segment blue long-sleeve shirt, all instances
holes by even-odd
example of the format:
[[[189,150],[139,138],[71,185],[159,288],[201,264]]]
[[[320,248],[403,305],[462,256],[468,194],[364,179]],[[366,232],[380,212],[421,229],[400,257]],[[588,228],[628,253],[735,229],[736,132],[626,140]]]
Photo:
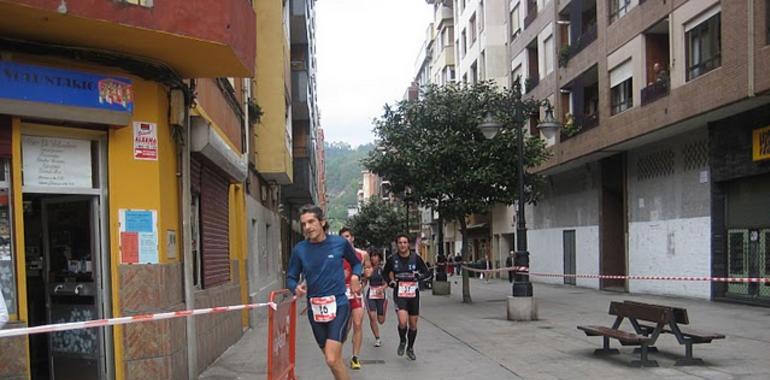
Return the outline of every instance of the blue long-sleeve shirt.
[[[294,292],[298,283],[300,274],[304,274],[307,281],[307,297],[317,297],[335,295],[338,306],[347,304],[346,290],[343,266],[343,260],[347,260],[352,268],[352,273],[360,277],[362,270],[362,264],[358,259],[352,246],[348,241],[338,235],[327,235],[326,239],[318,243],[313,243],[307,240],[299,242],[293,249],[287,273],[287,285],[290,291]]]

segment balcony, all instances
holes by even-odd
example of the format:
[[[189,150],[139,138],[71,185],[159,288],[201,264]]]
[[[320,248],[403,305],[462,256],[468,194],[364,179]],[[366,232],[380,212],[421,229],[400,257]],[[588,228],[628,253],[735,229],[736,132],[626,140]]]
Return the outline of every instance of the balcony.
[[[569,57],[571,58],[575,56],[592,43],[597,39],[597,25],[593,24],[581,35],[575,39],[574,44],[570,46],[569,51]]]
[[[284,199],[288,202],[295,205],[302,205],[310,203],[314,204],[317,197],[316,180],[314,161],[309,158],[294,158],[293,173],[293,183],[284,187],[282,191]]]
[[[536,1],[529,1],[527,5],[527,14],[524,20],[524,28],[526,28],[536,19],[538,14],[538,10]]]
[[[668,80],[664,81],[659,81],[655,83],[651,84],[641,90],[641,105],[643,106],[668,95],[670,88],[670,84]]]
[[[97,1],[25,0],[0,1],[0,12],[4,21],[0,24],[0,35],[8,38],[54,44],[83,47],[146,58],[165,63],[186,78],[199,77],[247,77],[253,75],[255,65],[256,33],[256,16],[250,2],[241,0],[171,0],[155,1],[152,6],[133,5],[123,2],[103,0]]]
[[[291,0],[291,18],[290,22],[291,34],[291,43],[294,44],[298,43],[302,44],[306,44],[311,40],[311,36],[309,35],[308,18],[310,14],[310,10],[308,7],[308,0]]]
[[[539,76],[532,76],[534,77],[527,78],[525,81],[525,93],[528,93],[532,91],[538,86],[539,82]]]
[[[300,69],[301,70],[292,70],[291,80],[292,96],[292,116],[294,120],[309,120],[310,118],[310,86],[308,71]]]

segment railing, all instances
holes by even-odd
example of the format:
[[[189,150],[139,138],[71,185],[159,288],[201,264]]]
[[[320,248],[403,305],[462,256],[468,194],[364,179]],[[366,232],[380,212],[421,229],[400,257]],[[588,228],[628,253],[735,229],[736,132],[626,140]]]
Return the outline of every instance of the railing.
[[[581,51],[595,41],[597,37],[597,26],[598,25],[594,24],[586,30],[583,34],[576,39],[574,46],[570,46],[569,53],[570,58],[575,56]]]
[[[574,123],[579,127],[579,131],[573,134],[567,134],[562,130],[560,138],[562,142],[567,140],[587,130],[594,128],[599,125],[599,117],[598,112],[588,115],[577,115],[575,118]]]
[[[669,81],[658,81],[642,89],[641,94],[641,105],[643,106],[668,95],[670,90],[670,85]]]

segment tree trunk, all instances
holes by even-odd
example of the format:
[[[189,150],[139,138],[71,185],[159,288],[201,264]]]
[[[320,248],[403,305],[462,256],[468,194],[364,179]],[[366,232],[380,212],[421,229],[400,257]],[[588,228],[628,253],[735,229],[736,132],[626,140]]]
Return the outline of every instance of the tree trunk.
[[[461,230],[462,241],[461,254],[464,262],[468,263],[469,259],[468,255],[467,234],[467,224],[465,220],[465,216],[463,214],[459,219]],[[472,301],[470,293],[469,278],[469,271],[462,269],[463,293],[463,303],[471,303]]]

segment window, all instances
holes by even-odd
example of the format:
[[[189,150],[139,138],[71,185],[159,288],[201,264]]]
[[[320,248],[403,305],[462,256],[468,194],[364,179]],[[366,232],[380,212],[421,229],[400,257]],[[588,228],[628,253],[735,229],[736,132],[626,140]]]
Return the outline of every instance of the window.
[[[18,314],[18,304],[16,296],[15,262],[14,257],[14,250],[12,232],[12,211],[9,161],[6,159],[0,159],[0,288],[6,304],[7,310],[9,314]]]
[[[624,16],[629,11],[630,5],[631,0],[609,0],[610,4],[610,23],[612,23],[618,19]]]
[[[632,79],[633,73],[632,60],[629,59],[612,69],[610,72],[611,104],[611,114],[614,115],[623,111],[633,106],[633,92]]]
[[[551,35],[545,39],[543,44],[544,46],[544,58],[545,74],[548,75],[553,71],[554,67],[554,49],[553,36]]]
[[[466,32],[464,29],[461,33],[461,49],[462,57],[464,57],[466,53],[467,49],[467,41]]]
[[[520,22],[519,9],[519,4],[516,4],[512,10],[510,16],[510,25],[511,41],[515,40],[521,32]]]
[[[696,25],[687,31],[685,36],[686,46],[686,76],[688,81],[708,72],[721,65],[721,28],[720,13],[717,13],[705,21]]]
[[[475,61],[471,64],[470,69],[470,76],[471,84],[476,84],[478,80],[478,66],[476,61]]]
[[[627,79],[611,89],[611,114],[614,115],[624,111],[632,107],[633,103],[632,78]]]
[[[479,75],[479,79],[482,81],[486,80],[486,72],[485,67],[486,69],[486,64],[485,51],[482,51],[480,55],[479,62],[480,68]]]
[[[476,41],[477,31],[476,14],[474,13],[471,17],[469,23],[469,30],[471,42],[471,46]]]

